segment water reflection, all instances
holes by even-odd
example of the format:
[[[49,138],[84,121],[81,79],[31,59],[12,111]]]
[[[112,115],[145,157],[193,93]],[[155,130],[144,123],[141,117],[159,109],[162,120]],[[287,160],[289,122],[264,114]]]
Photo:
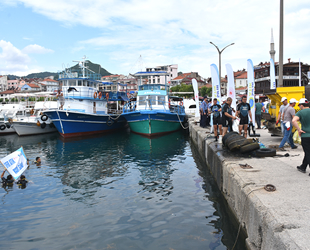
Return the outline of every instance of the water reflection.
[[[183,159],[178,159],[179,155],[183,155],[186,143],[186,140],[182,132],[177,132],[164,136],[150,139],[136,134],[131,133],[129,136],[129,142],[124,149],[126,155],[130,155],[135,163],[134,169],[138,169],[140,173],[140,177],[139,184],[142,188],[137,193],[144,193],[147,200],[156,197],[160,200],[167,199],[166,197],[170,195],[173,191],[173,187],[171,177],[175,169],[172,163]]]

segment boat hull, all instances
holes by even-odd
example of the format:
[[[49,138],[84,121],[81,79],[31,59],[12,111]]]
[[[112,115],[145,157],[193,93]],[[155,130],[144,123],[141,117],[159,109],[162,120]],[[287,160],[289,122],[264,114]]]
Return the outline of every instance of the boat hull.
[[[14,127],[12,126],[9,127],[11,128],[7,128],[5,124],[5,128],[2,130],[0,130],[0,136],[3,135],[15,134],[16,132]]]
[[[185,115],[179,115],[179,116],[175,113],[162,112],[150,111],[149,112],[145,111],[137,111],[129,113],[123,115],[127,121],[132,132],[146,136],[150,137],[162,135],[174,132],[181,129],[181,124],[184,120]]]
[[[35,135],[39,134],[43,134],[55,132],[57,131],[56,127],[52,124],[46,124],[45,128],[43,125],[38,126],[37,123],[21,122],[14,122],[14,126],[16,133],[20,136]]]
[[[87,114],[85,113],[71,111],[56,110],[58,111],[43,111],[52,121],[58,131],[60,135],[66,138],[71,137],[83,136],[92,135],[100,133],[106,133],[118,130],[124,128],[127,122],[122,116],[114,115]]]

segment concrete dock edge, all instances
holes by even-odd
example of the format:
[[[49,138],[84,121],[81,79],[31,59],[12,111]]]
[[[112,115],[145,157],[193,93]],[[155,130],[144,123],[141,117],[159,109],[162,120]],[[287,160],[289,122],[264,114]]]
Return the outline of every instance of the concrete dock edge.
[[[200,155],[204,160],[215,179],[217,184],[233,213],[247,236],[246,242],[247,248],[253,250],[264,249],[269,250],[273,249],[277,250],[290,249],[307,249],[307,242],[299,244],[295,242],[296,239],[289,229],[295,229],[299,227],[297,224],[285,222],[275,213],[273,208],[266,206],[268,199],[276,199],[275,195],[264,190],[264,186],[268,178],[264,176],[258,176],[254,174],[263,170],[258,167],[251,169],[241,169],[238,163],[244,163],[247,159],[239,159],[235,157],[229,152],[223,149],[221,144],[215,142],[213,134],[211,137],[208,129],[201,128],[194,120],[194,118],[189,118],[189,133],[192,141],[197,148]],[[276,165],[280,164],[280,160],[265,157],[259,160],[262,165],[270,164],[272,162]],[[257,164],[257,159],[249,159],[251,164]],[[264,195],[267,197],[265,201]]]

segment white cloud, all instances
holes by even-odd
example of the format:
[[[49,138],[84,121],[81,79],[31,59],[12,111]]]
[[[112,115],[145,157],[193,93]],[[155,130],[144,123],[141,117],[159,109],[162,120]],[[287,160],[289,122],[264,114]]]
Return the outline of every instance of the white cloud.
[[[21,76],[24,76],[31,73],[44,71],[44,68],[33,65],[33,61],[27,53],[40,53],[44,52],[45,53],[50,51],[38,45],[30,45],[21,50],[15,47],[11,42],[0,40],[0,74],[3,75],[9,74],[13,74]]]
[[[87,36],[70,51],[74,52],[80,51],[88,55],[95,51],[102,50],[107,56],[107,60],[118,62],[120,67],[111,71],[119,70],[119,73],[126,73],[128,61],[135,61],[141,53],[146,58],[149,66],[161,64],[177,63],[181,71],[201,71],[206,76],[210,75],[210,63],[218,63],[218,51],[208,42],[213,41],[220,49],[232,42],[236,43],[222,53],[222,70],[226,62],[231,64],[235,70],[246,67],[246,59],[251,58],[255,64],[269,60],[270,29],[274,28],[274,34],[276,50],[278,53],[279,15],[279,1],[262,0],[258,1],[238,0],[233,1],[223,0],[214,1],[208,0],[197,0],[193,1],[181,0],[142,0],[90,0],[86,2],[81,0],[12,0],[11,2],[20,3],[36,12],[60,23],[65,26],[72,26],[79,25],[101,29],[98,36],[91,37]],[[284,5],[285,11],[284,58],[291,58],[296,61],[299,57],[304,56],[303,61],[310,63],[310,55],[308,47],[310,12],[309,0],[298,0],[300,1],[287,0]]]
[[[23,50],[24,53],[29,54],[43,54],[55,52],[53,50],[49,49],[47,49],[41,46],[36,44],[34,44],[26,46]]]

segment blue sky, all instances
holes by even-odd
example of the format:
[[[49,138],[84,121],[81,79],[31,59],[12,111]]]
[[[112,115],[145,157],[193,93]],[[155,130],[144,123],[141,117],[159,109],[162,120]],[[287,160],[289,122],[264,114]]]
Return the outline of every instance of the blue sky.
[[[36,72],[49,71],[56,72],[62,70],[64,66],[74,66],[73,60],[79,60],[85,55],[93,62],[99,64],[113,74],[125,74],[134,73],[144,67],[151,67],[170,64],[178,64],[179,71],[186,72],[197,72],[204,77],[210,77],[210,66],[213,62],[218,65],[218,52],[209,42],[215,43],[220,49],[233,42],[236,44],[228,48],[222,53],[222,76],[226,74],[225,69],[225,64],[230,63],[234,71],[245,68],[247,59],[252,59],[254,65],[269,60],[270,38],[271,28],[273,28],[276,54],[276,61],[278,61],[279,11],[279,1],[262,0],[258,1],[238,0],[194,0],[190,1],[186,0],[132,0],[128,1],[116,0],[52,0],[0,0],[0,75],[13,74],[21,76]],[[309,0],[285,0],[284,53],[284,63],[289,57],[293,61],[301,61],[310,64],[310,4]],[[143,60],[138,60],[141,54]]]

